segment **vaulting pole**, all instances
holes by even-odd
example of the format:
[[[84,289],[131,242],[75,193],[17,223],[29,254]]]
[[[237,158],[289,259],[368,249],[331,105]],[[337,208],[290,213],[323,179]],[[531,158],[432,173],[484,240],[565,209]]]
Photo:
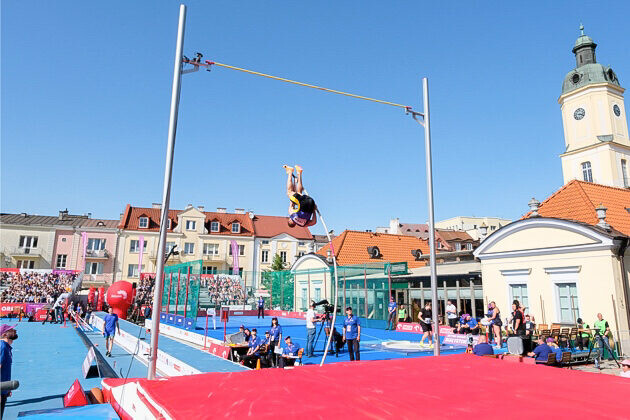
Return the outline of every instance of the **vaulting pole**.
[[[151,350],[148,357],[149,362],[147,379],[151,380],[156,378],[156,370],[160,319],[163,284],[165,247],[169,206],[173,163],[180,93],[181,81],[182,58],[186,12],[186,6],[181,3],[179,11],[179,18],[177,40],[175,56],[169,124],[169,128],[164,177],[158,250],[155,288],[154,289],[151,331]]]
[[[429,224],[430,271],[431,279],[432,303],[433,333],[435,338],[434,343],[434,356],[440,356],[439,327],[437,289],[437,277],[436,268],[434,214],[433,191],[432,158],[431,147],[429,109],[428,84],[428,80],[426,77],[422,79],[423,89],[423,97],[424,115],[423,122],[425,134],[425,150],[426,164],[427,186],[427,193]]]

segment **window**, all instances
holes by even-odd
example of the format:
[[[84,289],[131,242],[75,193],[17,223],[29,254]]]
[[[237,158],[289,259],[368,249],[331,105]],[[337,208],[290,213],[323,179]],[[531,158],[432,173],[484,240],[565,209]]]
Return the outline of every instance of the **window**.
[[[194,243],[185,243],[184,246],[184,254],[194,254]]]
[[[210,243],[204,243],[203,254],[206,255],[218,255],[219,253],[219,246],[218,244]]]
[[[472,250],[473,248],[473,244],[471,243],[466,243],[466,250]]]
[[[269,251],[267,250],[263,250],[261,254],[261,262],[264,263],[268,263]]]
[[[629,177],[627,167],[627,162],[625,159],[621,159],[621,167],[623,183],[623,186],[627,188],[630,187]]]
[[[232,233],[240,233],[240,223],[236,222],[235,222],[233,224],[232,222],[231,229]]]
[[[262,245],[267,245],[269,244],[269,240],[262,240]]]
[[[103,274],[103,263],[101,262],[89,262],[86,264],[85,273],[88,274]]]
[[[593,182],[591,164],[588,160],[587,162],[583,162],[581,165],[583,177],[583,180],[587,182]]]
[[[456,242],[455,245],[455,250],[457,251],[461,251],[462,247],[460,242]]]
[[[558,311],[560,318],[560,322],[565,323],[570,323],[574,324],[579,316],[579,312],[577,296],[577,290],[576,283],[556,283]]]
[[[212,221],[210,227],[210,231],[213,232],[219,232],[220,226],[219,222],[217,221]]]
[[[194,231],[196,228],[196,221],[188,220],[186,222],[186,230],[190,231]]]
[[[172,248],[176,245],[175,242],[166,242],[165,247],[165,252],[168,253],[172,250]]]
[[[239,256],[244,256],[244,250],[245,246],[243,245],[238,245],[239,251]],[[232,248],[230,245],[229,250],[229,255],[231,256],[233,255]]]
[[[217,274],[217,267],[211,266],[203,266],[202,269],[202,274]]]
[[[243,269],[241,266],[239,269],[238,275],[242,276],[243,270]],[[234,271],[234,267],[232,267],[231,266],[230,271],[233,275],[234,273],[235,275]]]
[[[286,263],[287,261],[287,252],[285,251],[280,251],[280,256],[282,260],[283,263]]]
[[[28,248],[36,248],[38,243],[38,237],[34,236],[20,236],[19,239],[19,247]]]
[[[304,251],[300,251],[297,253],[297,257],[299,258],[303,256],[304,254],[305,256],[305,252]]]
[[[305,246],[305,242],[298,242],[298,246]]]
[[[105,250],[105,239],[93,238],[89,238],[88,241],[87,249],[91,251]]]
[[[67,255],[63,254],[59,254],[58,256],[57,254],[56,267],[58,269],[66,269]]]
[[[34,261],[32,260],[18,260],[17,263],[17,268],[28,269],[34,269]]]
[[[492,231],[496,230],[496,226],[492,225],[494,226],[490,226],[490,230]]]
[[[148,228],[149,225],[149,221],[148,217],[140,217],[139,220],[139,228]]]
[[[139,277],[138,264],[129,264],[128,267],[128,277],[132,278],[136,278]],[[142,269],[144,269],[144,265],[142,265]]]
[[[131,240],[130,243],[130,248],[129,252],[134,253],[140,252],[139,251],[139,240]],[[143,252],[146,252],[147,246],[148,241],[144,241],[144,247]]]
[[[321,299],[321,288],[315,288],[314,293],[316,303],[317,301],[318,303]]]
[[[301,302],[301,306],[304,311],[307,307],[307,290],[306,288],[302,288]]]
[[[510,293],[511,299],[510,303],[515,299],[519,301],[522,307],[529,308],[527,284],[510,284]]]

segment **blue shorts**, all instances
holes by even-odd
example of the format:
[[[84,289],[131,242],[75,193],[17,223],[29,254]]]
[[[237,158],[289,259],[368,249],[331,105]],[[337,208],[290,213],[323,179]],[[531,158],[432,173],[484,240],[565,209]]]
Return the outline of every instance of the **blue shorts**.
[[[104,334],[105,334],[105,338],[108,339],[110,337],[114,338],[115,334],[115,331],[105,331]]]

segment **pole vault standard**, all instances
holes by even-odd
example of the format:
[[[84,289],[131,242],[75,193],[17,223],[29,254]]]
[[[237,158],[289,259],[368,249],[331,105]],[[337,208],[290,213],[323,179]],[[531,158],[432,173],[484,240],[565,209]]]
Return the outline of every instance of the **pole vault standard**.
[[[182,53],[184,37],[186,6],[181,3],[180,11],[177,44],[174,70],[170,120],[165,172],[158,255],[164,255],[166,235],[166,223],[170,198],[173,159],[181,81],[182,74],[198,71],[200,67],[204,67],[209,71],[213,65],[310,88],[354,98],[402,108],[420,124],[424,126],[427,180],[427,193],[429,212],[429,239],[432,299],[434,334],[437,338],[434,350],[435,355],[440,355],[437,298],[437,283],[435,249],[432,163],[429,118],[428,79],[423,77],[423,96],[424,114],[413,110],[410,106],[363,96],[288,79],[212,61],[201,62],[202,54],[197,53],[197,58],[193,60],[183,57]],[[151,337],[151,353],[149,357],[149,368],[148,379],[155,379],[159,330],[159,318],[161,307],[161,296],[163,285],[163,275],[164,261],[159,257],[153,303],[153,313]],[[332,253],[335,276],[335,298],[332,328],[334,328],[338,302],[338,285],[337,264],[334,250],[329,232],[321,213],[316,210],[325,229]],[[320,365],[324,363],[332,336],[331,330],[323,358]],[[193,68],[185,70],[181,67],[183,63],[191,64]]]
[[[171,185],[178,112],[181,82],[182,58],[186,12],[186,6],[181,3],[180,8],[176,49],[174,64],[168,138],[164,179],[157,260],[156,279],[154,289],[151,330],[151,350],[148,358],[149,362],[147,379],[151,380],[156,378],[156,370],[158,346],[161,306],[163,287],[165,245]]]

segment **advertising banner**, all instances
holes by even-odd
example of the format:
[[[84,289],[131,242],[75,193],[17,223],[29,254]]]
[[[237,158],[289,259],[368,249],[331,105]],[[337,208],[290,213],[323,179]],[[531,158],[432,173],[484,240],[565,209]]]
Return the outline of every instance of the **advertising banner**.
[[[26,313],[26,304],[24,303],[1,303],[0,306],[0,315],[3,316],[13,313],[19,313],[21,309],[25,311]]]

